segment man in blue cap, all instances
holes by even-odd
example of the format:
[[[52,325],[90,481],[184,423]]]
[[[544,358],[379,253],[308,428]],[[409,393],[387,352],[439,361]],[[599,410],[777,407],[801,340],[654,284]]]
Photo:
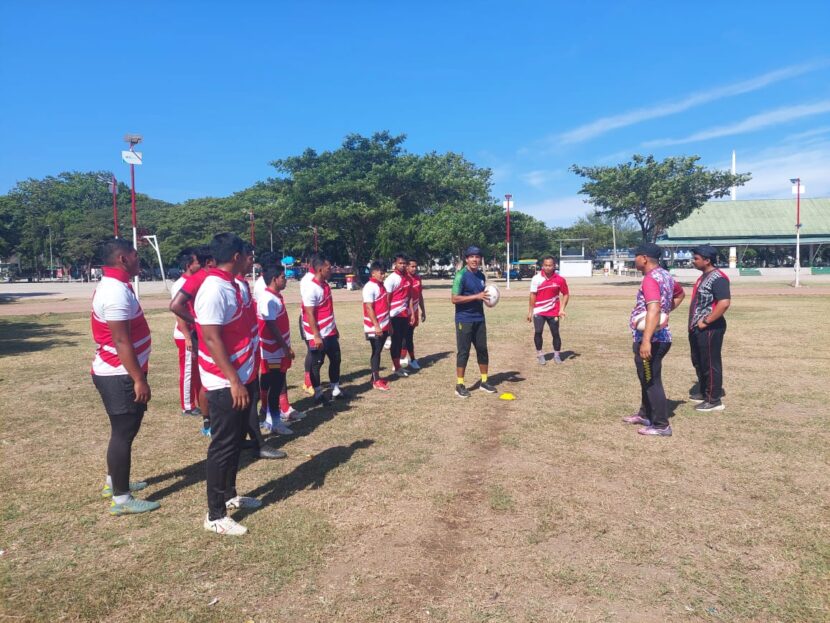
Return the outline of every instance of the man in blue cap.
[[[692,249],[694,267],[702,272],[693,289],[689,314],[689,335],[692,363],[696,372],[698,383],[698,391],[690,393],[690,400],[700,403],[694,408],[699,412],[721,411],[725,408],[722,402],[723,390],[722,362],[721,353],[726,326],[725,313],[731,304],[730,283],[728,277],[716,267],[717,259],[717,249],[710,245],[702,245]]]
[[[464,377],[471,346],[475,347],[477,360],[481,375],[479,389],[487,393],[496,393],[495,387],[488,383],[488,367],[489,359],[483,303],[490,298],[485,291],[486,277],[480,269],[482,262],[482,253],[479,247],[469,246],[465,252],[465,266],[456,273],[452,288],[452,302],[455,306],[455,317],[457,348],[457,381],[455,393],[462,398],[470,398],[470,393],[465,384]]]

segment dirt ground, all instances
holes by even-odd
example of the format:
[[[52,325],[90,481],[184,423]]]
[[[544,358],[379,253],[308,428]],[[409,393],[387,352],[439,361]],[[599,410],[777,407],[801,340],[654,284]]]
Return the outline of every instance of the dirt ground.
[[[344,358],[343,379],[349,400],[314,409],[298,390],[299,372],[289,371],[291,399],[309,414],[292,437],[272,440],[290,454],[284,461],[254,461],[244,454],[239,479],[240,492],[263,499],[264,508],[236,515],[251,531],[244,539],[220,539],[203,531],[205,439],[196,434],[197,422],[178,415],[176,365],[170,314],[145,302],[166,303],[164,294],[147,292],[144,300],[154,337],[150,376],[154,399],[134,448],[134,474],[149,481],[146,497],[162,502],[161,510],[142,517],[111,518],[99,496],[107,438],[106,421],[88,376],[92,347],[88,332],[88,298],[38,302],[38,315],[0,317],[0,519],[0,619],[20,621],[335,621],[344,622],[753,621],[826,622],[830,606],[830,462],[826,378],[830,375],[829,288],[821,283],[796,291],[782,284],[736,285],[725,351],[727,411],[717,414],[695,414],[686,398],[693,377],[680,312],[664,374],[672,406],[672,439],[643,439],[619,420],[638,406],[626,321],[637,281],[598,285],[572,281],[574,297],[562,329],[565,364],[538,366],[525,319],[527,282],[518,283],[488,315],[492,383],[517,397],[509,402],[476,390],[468,401],[453,396],[455,347],[447,285],[427,287],[428,319],[416,335],[423,370],[405,379],[394,379],[389,394],[371,390],[357,293],[335,293]],[[78,313],[57,314],[57,303],[79,304]],[[472,359],[466,377],[471,387],[478,377]],[[780,327],[780,341],[772,340],[771,327]]]

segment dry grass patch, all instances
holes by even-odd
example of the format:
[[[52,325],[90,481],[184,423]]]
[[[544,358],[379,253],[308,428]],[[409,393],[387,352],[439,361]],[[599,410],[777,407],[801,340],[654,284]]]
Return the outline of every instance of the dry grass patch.
[[[197,422],[178,416],[175,356],[168,313],[149,313],[154,339],[151,409],[135,445],[134,476],[150,479],[149,497],[161,500],[162,509],[144,517],[110,518],[100,497],[108,426],[87,373],[92,351],[85,314],[0,319],[0,422],[2,546],[0,615],[11,620],[56,621],[698,621],[827,621],[830,567],[826,379],[830,370],[830,345],[825,318],[830,297],[742,296],[737,286],[725,346],[726,412],[698,416],[684,400],[693,376],[682,326],[686,306],[675,316],[676,342],[665,363],[666,386],[676,404],[672,439],[642,439],[618,420],[637,406],[638,391],[625,323],[634,292],[610,285],[605,296],[575,297],[562,328],[566,363],[536,365],[524,299],[506,298],[488,316],[493,378],[501,390],[516,393],[517,401],[506,402],[477,391],[466,401],[454,397],[454,337],[448,300],[428,300],[430,319],[415,335],[424,369],[410,378],[393,380],[390,393],[372,392],[368,380],[368,347],[361,335],[358,301],[338,302],[348,403],[314,411],[282,445],[290,457],[284,461],[243,461],[239,490],[263,497],[267,506],[242,518],[252,532],[243,539],[220,539],[203,531],[205,440],[196,434]]]

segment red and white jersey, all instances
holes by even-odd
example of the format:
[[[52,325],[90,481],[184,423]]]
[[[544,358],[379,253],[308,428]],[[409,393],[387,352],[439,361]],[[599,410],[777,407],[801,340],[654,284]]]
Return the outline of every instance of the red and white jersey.
[[[186,304],[190,312],[191,316],[196,317],[195,308],[195,299],[199,289],[206,278],[209,270],[208,268],[203,268],[192,275],[185,277],[185,280],[180,287],[180,291],[188,295],[187,303]]]
[[[530,293],[536,293],[536,301],[534,306],[533,315],[549,317],[554,317],[559,316],[560,310],[560,295],[568,295],[569,292],[566,280],[556,273],[548,278],[542,270],[532,278],[530,286]]]
[[[257,357],[258,339],[252,335],[249,316],[245,306],[242,292],[239,285],[230,273],[216,268],[210,269],[196,296],[195,303],[197,322],[196,326],[199,339],[199,351],[198,356],[201,382],[208,391],[229,387],[230,383],[212,357],[207,347],[203,334],[203,325],[217,325],[221,327],[220,335],[230,360],[243,384],[247,384],[256,379],[257,371],[256,361]]]
[[[364,332],[369,336],[376,336],[374,324],[366,311],[366,305],[371,305],[375,313],[382,332],[386,331],[390,326],[389,301],[388,296],[383,283],[372,278],[367,282],[362,291],[362,295],[364,306],[363,318]]]
[[[175,298],[176,294],[180,291],[187,279],[187,276],[183,275],[175,281],[171,287],[171,300]],[[178,321],[174,323],[173,334],[174,339],[181,340],[185,338],[184,334],[179,330]]]
[[[279,363],[286,354],[283,348],[279,348],[271,330],[266,322],[268,320],[275,321],[285,343],[290,347],[290,323],[282,295],[276,291],[266,288],[257,299],[258,328],[260,339],[260,346],[262,358],[269,363]]]
[[[337,334],[331,288],[327,282],[320,282],[313,276],[305,284],[301,283],[302,315],[303,328],[306,340],[310,340],[314,337],[308,320],[309,314],[314,314],[321,337],[326,338]]]
[[[409,306],[412,281],[408,274],[402,274],[395,270],[384,280],[384,286],[390,297],[390,316],[395,317],[399,316],[404,317],[409,317]]]
[[[98,376],[112,376],[129,374],[117,354],[108,321],[129,321],[130,338],[139,364],[146,374],[151,350],[151,337],[149,327],[130,283],[130,276],[124,270],[104,266],[102,278],[96,288],[92,302],[91,325],[92,335],[96,345],[96,353],[92,365],[91,373]]]
[[[420,311],[420,301],[423,287],[422,284],[422,279],[420,275],[410,275],[411,285],[411,291],[410,295],[412,300],[413,309],[416,314]]]

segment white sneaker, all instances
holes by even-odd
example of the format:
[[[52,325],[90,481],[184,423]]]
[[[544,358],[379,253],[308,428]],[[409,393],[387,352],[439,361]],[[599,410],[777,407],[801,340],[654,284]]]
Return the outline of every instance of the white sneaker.
[[[283,422],[288,423],[299,421],[306,417],[306,413],[301,411],[297,410],[292,406],[289,411],[280,413],[280,418]]]
[[[332,397],[335,398],[339,396],[343,393],[339,387],[339,386],[332,390]]]
[[[394,371],[396,376],[403,378],[408,377],[409,373],[402,367]]]
[[[230,510],[243,509],[252,509],[262,507],[262,502],[256,498],[243,496],[237,496],[225,502],[226,508]]]
[[[420,365],[416,359],[412,359],[409,363],[409,367],[414,370],[416,370],[416,371],[421,369]]]
[[[293,435],[295,431],[291,430],[281,419],[271,424],[271,431],[280,435]]]
[[[385,342],[384,345],[384,349],[389,350],[391,347],[391,337],[388,337]]]
[[[222,535],[240,536],[247,533],[247,528],[238,523],[228,516],[223,517],[217,520],[210,520],[208,515],[206,517],[203,526],[205,530],[213,532]]]

